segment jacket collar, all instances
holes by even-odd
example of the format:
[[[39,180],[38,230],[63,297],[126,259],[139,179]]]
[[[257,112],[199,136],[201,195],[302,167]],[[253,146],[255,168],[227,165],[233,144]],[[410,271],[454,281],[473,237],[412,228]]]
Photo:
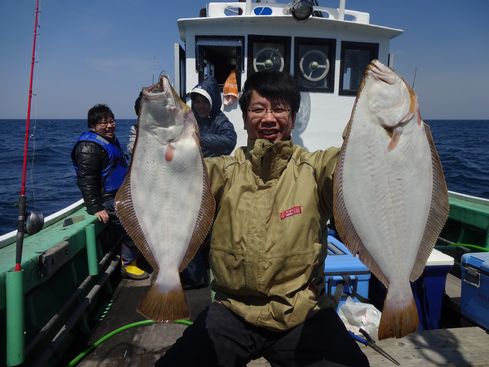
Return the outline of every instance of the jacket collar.
[[[248,139],[247,150],[246,154],[247,158],[251,163],[253,172],[265,182],[275,179],[278,179],[286,167],[293,153],[293,144],[291,140],[280,141],[274,143],[264,139]]]

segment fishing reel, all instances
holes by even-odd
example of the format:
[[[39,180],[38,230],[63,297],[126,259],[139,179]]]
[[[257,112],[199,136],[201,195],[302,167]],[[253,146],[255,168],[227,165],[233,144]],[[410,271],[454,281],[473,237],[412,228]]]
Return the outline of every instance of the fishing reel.
[[[32,235],[39,232],[43,227],[44,223],[44,215],[40,212],[33,211],[29,213],[28,213],[26,217],[25,224],[25,232],[29,234],[30,235]]]

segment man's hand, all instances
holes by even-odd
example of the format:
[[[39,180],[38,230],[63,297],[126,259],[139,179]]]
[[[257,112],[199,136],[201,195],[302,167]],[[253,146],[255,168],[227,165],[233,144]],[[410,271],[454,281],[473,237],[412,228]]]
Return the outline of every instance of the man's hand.
[[[96,217],[97,215],[98,220],[104,223],[107,223],[109,220],[109,215],[106,210],[102,210],[100,211],[95,213]]]

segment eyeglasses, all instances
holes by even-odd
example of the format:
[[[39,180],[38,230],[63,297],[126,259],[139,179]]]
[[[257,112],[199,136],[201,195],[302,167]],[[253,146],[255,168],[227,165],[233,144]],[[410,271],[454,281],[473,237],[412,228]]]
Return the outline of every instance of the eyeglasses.
[[[96,124],[104,128],[108,126],[109,124],[112,125],[116,125],[116,120],[112,119],[108,119],[110,120],[102,120]]]
[[[256,107],[246,110],[250,113],[251,117],[264,117],[268,112],[272,113],[274,117],[279,118],[283,118],[288,117],[290,111],[291,110],[286,108],[280,107],[276,107],[269,109],[262,107]]]

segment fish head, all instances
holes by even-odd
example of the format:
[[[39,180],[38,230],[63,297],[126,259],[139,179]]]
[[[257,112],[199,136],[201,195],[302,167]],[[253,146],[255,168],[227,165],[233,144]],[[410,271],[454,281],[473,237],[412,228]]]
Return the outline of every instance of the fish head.
[[[156,136],[158,140],[169,141],[174,140],[180,135],[184,128],[185,122],[191,114],[190,108],[181,100],[166,76],[162,76],[158,83],[142,89],[141,109],[138,120],[139,128],[146,131],[151,134]]]
[[[402,127],[419,115],[417,99],[416,95],[410,86],[398,75],[389,67],[376,60],[374,60],[368,65],[360,93],[364,93],[367,98],[367,107],[372,117],[371,121],[380,125],[388,131],[396,129],[402,129]]]

